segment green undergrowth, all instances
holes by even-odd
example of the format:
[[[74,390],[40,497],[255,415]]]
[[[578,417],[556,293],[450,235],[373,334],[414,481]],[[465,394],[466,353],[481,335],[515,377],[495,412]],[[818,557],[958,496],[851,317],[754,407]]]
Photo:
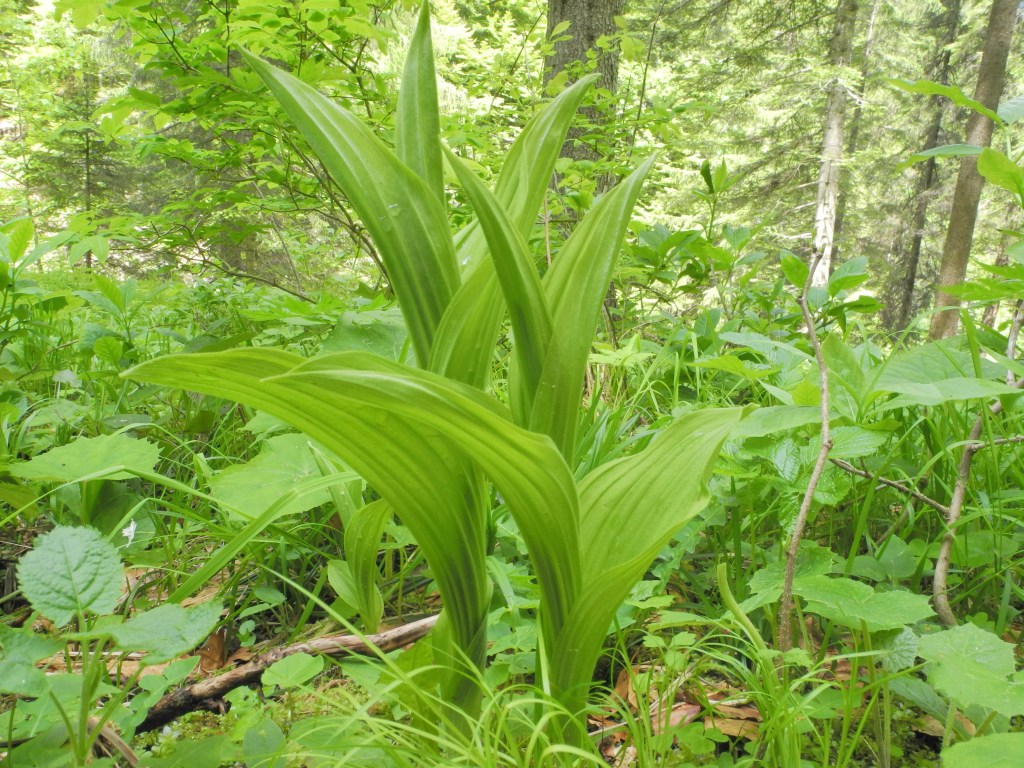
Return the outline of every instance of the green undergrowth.
[[[506,165],[489,180],[440,144],[429,18],[424,9],[414,35],[398,101],[393,148],[345,109],[260,59],[246,59],[350,199],[392,279],[387,290],[301,297],[231,279],[137,281],[110,269],[72,271],[61,238],[37,243],[31,220],[0,226],[0,485],[3,579],[1,766],[121,765],[131,762],[108,750],[113,729],[147,766],[655,766],[927,765],[997,766],[1021,751],[1024,683],[1021,670],[1024,477],[1021,374],[1008,316],[984,326],[974,309],[1005,296],[989,281],[968,285],[962,335],[936,342],[877,332],[865,259],[849,259],[806,298],[821,348],[811,344],[797,300],[808,278],[808,265],[791,253],[762,249],[756,229],[717,222],[725,192],[740,182],[723,163],[704,167],[697,198],[709,205],[707,226],[687,232],[644,221],[643,184],[657,160],[640,161],[567,232],[547,232],[542,214],[565,135],[593,80],[584,78],[532,115],[506,153]],[[163,695],[201,676],[191,651],[202,644],[223,666],[324,634],[368,634],[439,613],[435,630],[410,646],[354,659],[294,653],[214,704],[227,714],[196,713],[142,735],[145,714]],[[787,545],[804,493],[817,482],[793,577],[796,648],[777,648]],[[813,476],[822,438],[819,351],[827,376],[832,460]],[[950,552],[946,595],[957,626],[942,624],[932,593],[945,539]],[[1022,280],[1019,250],[1001,278]]]

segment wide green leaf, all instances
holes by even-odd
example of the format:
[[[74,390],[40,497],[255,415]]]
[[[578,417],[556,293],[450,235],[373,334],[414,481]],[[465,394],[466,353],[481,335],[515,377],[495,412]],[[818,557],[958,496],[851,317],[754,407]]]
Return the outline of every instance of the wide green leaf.
[[[995,710],[1009,717],[1024,714],[1024,682],[1010,679],[1016,668],[1013,645],[1002,640],[998,636],[970,624],[966,624],[924,637],[919,642],[918,655],[928,661],[927,671],[929,683],[960,706],[977,705]]]
[[[475,664],[483,663],[484,616],[490,596],[484,563],[484,504],[476,466],[492,478],[516,517],[534,562],[544,599],[545,626],[553,631],[561,627],[579,588],[577,502],[571,474],[548,438],[515,427],[506,410],[475,389],[365,353],[341,353],[307,361],[275,350],[235,350],[217,354],[174,356],[145,363],[129,372],[132,377],[158,383],[185,385],[192,389],[244,401],[289,421],[344,459],[388,501],[421,544],[448,607],[456,642]]]
[[[1024,170],[1001,152],[985,147],[978,158],[978,173],[991,183],[1015,194],[1020,199],[1024,201]]]
[[[942,764],[944,768],[1019,768],[1024,749],[1024,733],[995,733],[956,744],[942,752]]]
[[[149,382],[179,386],[247,403],[291,423],[343,459],[387,500],[414,534],[429,562],[449,612],[456,644],[473,664],[482,664],[484,653],[484,622],[491,591],[484,563],[486,536],[484,525],[485,490],[481,487],[472,462],[433,433],[386,405],[370,406],[335,382],[326,391],[308,383],[303,387],[287,375],[305,363],[301,357],[273,349],[245,349],[218,353],[172,356],[148,361],[125,374]],[[415,370],[362,353],[341,353],[324,357],[319,361],[370,360],[411,372]],[[373,400],[373,382],[358,391]],[[408,408],[416,409],[415,396]]]
[[[808,601],[806,610],[826,617],[844,626],[859,629],[862,624],[870,631],[897,629],[935,615],[926,596],[903,591],[877,592],[866,584],[850,579],[825,576],[813,576],[796,580],[793,591]]]
[[[420,366],[428,367],[434,333],[459,283],[454,247],[442,203],[424,180],[397,158],[358,118],[300,80],[248,54],[246,59],[268,86],[352,204],[376,244],[400,303]]]
[[[216,474],[210,481],[211,495],[225,503],[230,510],[237,510],[248,520],[255,519],[286,493],[313,479],[320,480],[322,473],[310,448],[308,438],[297,434],[286,434],[267,438],[259,455],[247,463],[231,466]],[[297,496],[280,511],[279,515],[298,514],[328,502],[332,498],[328,488],[320,488],[317,492]]]
[[[121,561],[115,547],[105,540],[96,529],[58,526],[36,540],[34,548],[20,559],[17,568],[18,580],[22,591],[33,607],[58,626],[65,626],[77,615],[87,613],[99,615],[112,613],[121,595],[122,581]]]
[[[664,430],[640,453],[604,464],[585,477],[579,488],[581,515],[579,544],[582,592],[563,631],[559,635],[551,659],[553,692],[575,707],[582,704],[602,644],[617,609],[673,535],[704,508],[708,500],[706,483],[722,443],[745,413],[742,408],[705,410],[685,415]]]
[[[136,616],[122,625],[111,627],[108,631],[118,647],[126,651],[148,651],[142,663],[151,664],[168,661],[200,645],[210,634],[220,620],[222,608],[218,603],[209,602],[187,608],[171,603],[166,603]]]
[[[146,440],[134,439],[122,434],[116,434],[77,439],[63,446],[58,446],[23,463],[10,465],[7,470],[12,475],[32,480],[69,482],[88,477],[102,477],[114,480],[126,479],[134,476],[137,470],[151,471],[159,460],[159,446]]]
[[[544,599],[542,605],[546,626],[554,632],[562,626],[579,586],[577,497],[571,474],[548,438],[515,426],[506,410],[475,389],[431,374],[357,352],[315,358],[280,377],[295,397],[302,397],[340,408],[355,408],[402,421],[411,434],[442,435],[449,450],[479,467],[497,486],[518,524],[531,557]],[[400,446],[406,441],[403,434],[392,440]],[[416,528],[406,519],[406,523],[419,539]],[[368,479],[384,493],[379,484],[367,475]],[[394,505],[401,516],[403,507]]]
[[[542,374],[533,398],[530,428],[550,436],[566,458],[574,455],[579,403],[582,396],[584,373],[601,308],[630,217],[642,185],[654,162],[652,157],[607,194],[580,223],[561,249],[543,281],[555,333],[547,350]],[[523,374],[515,364],[510,371],[510,381]]]

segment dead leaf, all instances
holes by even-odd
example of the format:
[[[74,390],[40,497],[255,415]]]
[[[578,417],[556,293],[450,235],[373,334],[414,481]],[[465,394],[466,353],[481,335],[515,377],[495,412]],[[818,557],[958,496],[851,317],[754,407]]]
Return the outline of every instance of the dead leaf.
[[[666,713],[656,713],[652,715],[652,733],[659,734],[670,728],[680,727],[694,721],[698,718],[703,708],[700,705],[685,702],[676,704]]]
[[[717,704],[713,707],[717,713],[726,718],[751,720],[760,722],[762,718],[758,709],[753,706],[734,706],[726,704]]]
[[[627,702],[633,711],[638,711],[639,707],[637,696],[633,683],[639,670],[635,669],[629,670],[624,669],[619,672],[616,681],[614,691],[620,700]]]
[[[210,674],[224,667],[227,662],[227,627],[220,627],[217,631],[210,635],[205,642],[196,652],[200,657],[200,668],[205,674]]]
[[[728,736],[747,739],[753,741],[758,740],[758,729],[757,724],[749,720],[706,717],[704,723],[706,729],[716,729]]]

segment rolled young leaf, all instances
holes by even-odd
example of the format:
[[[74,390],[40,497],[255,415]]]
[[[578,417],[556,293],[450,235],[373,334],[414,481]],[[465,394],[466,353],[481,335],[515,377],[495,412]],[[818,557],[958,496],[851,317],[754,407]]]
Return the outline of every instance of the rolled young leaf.
[[[550,314],[540,280],[524,239],[498,201],[460,158],[449,152],[448,158],[477,214],[477,219],[486,238],[491,258],[510,316],[514,340],[513,351],[523,372],[529,392],[536,391],[552,331]],[[525,421],[531,400],[527,398],[527,407],[523,408],[517,420]]]
[[[433,51],[431,42],[429,4],[424,1],[421,6],[416,30],[410,42],[399,91],[396,127],[396,153],[399,159],[423,180],[433,196],[444,205],[443,167],[440,139],[440,125]]]
[[[494,264],[488,256],[487,240],[477,223],[471,223],[456,236],[458,261],[463,265],[463,283],[453,298],[437,332],[432,353],[432,370],[479,388],[485,388],[491,371],[494,349],[505,310],[505,301],[494,272]],[[525,239],[529,235],[534,225],[571,122],[583,98],[598,76],[594,75],[583,78],[562,92],[529,121],[510,149],[498,178],[494,196]]]

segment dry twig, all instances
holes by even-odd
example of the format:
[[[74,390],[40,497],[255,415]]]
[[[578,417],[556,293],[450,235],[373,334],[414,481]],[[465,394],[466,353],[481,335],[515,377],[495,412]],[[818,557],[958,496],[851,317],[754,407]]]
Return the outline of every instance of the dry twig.
[[[247,663],[216,677],[206,679],[167,694],[153,706],[136,732],[141,733],[153,730],[188,712],[209,707],[226,693],[236,688],[259,680],[263,672],[274,663],[296,653],[331,655],[373,655],[402,647],[424,636],[436,623],[438,616],[432,616],[376,634],[366,635],[330,635],[274,649],[255,657]]]

